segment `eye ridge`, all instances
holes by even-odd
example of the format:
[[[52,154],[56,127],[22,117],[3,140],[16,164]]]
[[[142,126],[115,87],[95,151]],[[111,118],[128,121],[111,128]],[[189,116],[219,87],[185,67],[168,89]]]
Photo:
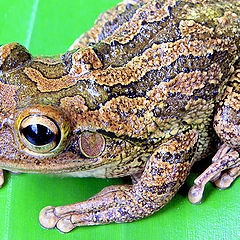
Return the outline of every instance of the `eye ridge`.
[[[39,124],[32,124],[22,129],[22,132],[26,139],[32,144],[38,146],[42,146],[48,144],[53,141],[56,137],[54,133],[47,127],[43,125]]]

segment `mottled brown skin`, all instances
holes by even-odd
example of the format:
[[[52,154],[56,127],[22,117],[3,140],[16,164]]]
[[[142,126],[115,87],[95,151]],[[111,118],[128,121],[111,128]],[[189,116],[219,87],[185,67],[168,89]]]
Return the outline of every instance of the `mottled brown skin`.
[[[57,227],[61,232],[67,232],[78,226],[134,221],[152,214],[164,206],[173,197],[185,180],[194,162],[214,153],[213,163],[196,181],[189,193],[190,202],[200,202],[206,181],[213,181],[221,188],[228,187],[240,173],[239,148],[239,96],[240,68],[238,61],[240,54],[240,6],[237,0],[228,1],[218,0],[211,1],[199,0],[133,1],[129,0],[123,2],[100,16],[93,28],[76,40],[68,52],[62,55],[50,57],[33,57],[23,46],[13,43],[0,47],[0,168],[17,172],[54,173],[79,176],[112,177],[132,176],[134,180],[133,185],[112,186],[104,189],[87,201],[60,207],[47,207],[42,210],[39,217],[41,225],[47,228]],[[0,185],[4,179],[0,171]],[[221,174],[225,169],[230,169],[225,174]],[[37,135],[33,130],[39,127]]]

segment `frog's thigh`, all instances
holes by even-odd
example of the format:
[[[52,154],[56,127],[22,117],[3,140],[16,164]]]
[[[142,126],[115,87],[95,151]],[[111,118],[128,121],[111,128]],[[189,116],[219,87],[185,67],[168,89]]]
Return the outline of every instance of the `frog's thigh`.
[[[0,189],[4,183],[4,176],[3,171],[4,170],[0,169]]]
[[[213,159],[213,163],[195,180],[194,185],[189,192],[189,200],[193,203],[197,203],[201,201],[203,192],[205,185],[208,181],[214,181],[216,185],[220,188],[225,188],[229,187],[234,180],[239,176],[240,161],[238,152],[240,148],[240,80],[240,71],[239,66],[232,75],[225,90],[224,94],[218,106],[216,114],[214,118],[214,128],[224,144],[220,148],[216,154]],[[230,169],[226,173],[222,174],[223,171],[228,170],[226,169]]]
[[[219,136],[223,142],[227,144],[231,147],[235,149],[240,149],[240,69],[236,69],[229,81],[222,98],[217,109],[217,112],[214,118],[214,128]]]
[[[229,80],[228,85],[221,100],[217,109],[217,112],[214,118],[214,127],[217,133],[221,139],[227,146],[231,147],[239,152],[240,148],[240,62],[239,62],[234,72]],[[225,188],[229,187],[234,180],[239,176],[239,166],[234,166],[229,171],[221,176],[221,174],[215,179],[215,184],[220,188]],[[237,159],[236,162],[240,162]],[[237,165],[240,163],[235,163]]]
[[[195,180],[194,185],[191,189],[189,193],[189,200],[193,203],[197,203],[201,201],[203,192],[205,185],[209,180],[215,182],[216,186],[222,189],[229,187],[234,180],[239,176],[240,172],[240,161],[238,153],[240,149],[240,81],[240,61],[234,72],[229,80],[226,88],[222,98],[220,102],[215,116],[213,125],[218,135],[221,139],[223,143],[214,157],[213,162],[204,173]],[[221,173],[226,170],[229,169],[226,173]]]
[[[182,184],[187,176],[192,165],[198,135],[195,130],[191,130],[180,134],[166,141],[155,150],[147,163],[144,171],[137,183],[130,185],[123,185],[107,187],[93,197],[86,201],[64,206],[56,207],[45,207],[40,213],[39,219],[42,226],[48,228],[53,228],[56,226],[61,232],[70,232],[75,226],[80,226],[106,224],[112,222],[129,222],[140,219],[152,214],[161,208],[171,199]]]

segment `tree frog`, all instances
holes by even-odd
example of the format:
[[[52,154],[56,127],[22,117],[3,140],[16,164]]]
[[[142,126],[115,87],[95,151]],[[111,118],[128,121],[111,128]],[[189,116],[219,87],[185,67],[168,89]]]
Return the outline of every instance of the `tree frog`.
[[[48,206],[41,211],[39,216],[40,224],[46,228],[57,228],[63,232],[68,232],[78,226],[107,224],[113,222],[129,222],[146,217],[156,212],[169,202],[184,182],[194,163],[212,155],[212,163],[195,181],[189,192],[189,202],[196,203],[201,201],[205,184],[210,181],[214,182],[218,188],[227,188],[240,175],[239,145],[240,147],[239,125],[240,97],[239,93],[240,73],[240,4],[238,0],[150,0],[126,0],[101,15],[91,29],[79,37],[65,54],[54,56],[32,56],[25,47],[15,42],[0,46],[0,168],[16,172],[51,174],[59,174],[66,176],[110,178],[132,176],[132,184],[106,187],[100,192],[86,201],[58,207]],[[0,185],[4,182],[3,171],[0,169]]]

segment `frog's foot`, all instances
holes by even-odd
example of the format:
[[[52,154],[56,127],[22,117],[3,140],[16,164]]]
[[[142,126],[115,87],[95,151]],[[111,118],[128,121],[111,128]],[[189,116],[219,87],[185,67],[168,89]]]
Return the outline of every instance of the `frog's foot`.
[[[231,185],[234,181],[240,174],[240,166],[239,166],[232,168],[223,174],[216,180],[214,182],[216,186],[220,189],[225,189],[231,186]],[[239,164],[240,165],[240,161]]]
[[[212,181],[214,181],[217,186],[221,188],[225,188],[229,186],[239,174],[239,168],[240,164],[239,153],[235,150],[227,145],[228,144],[223,144],[220,148],[216,154],[213,159],[213,163],[196,179],[195,179],[193,187],[189,190],[189,192],[188,197],[190,202],[194,204],[199,203],[200,203],[202,198],[204,189],[207,182]],[[230,169],[226,173],[222,174],[223,171],[228,170],[226,169]]]
[[[41,225],[46,228],[56,228],[63,232],[68,232],[77,226],[81,226],[105,224],[113,222],[117,223],[134,221],[150,215],[165,205],[173,197],[185,180],[189,172],[192,165],[194,153],[197,143],[198,133],[194,130],[192,130],[174,137],[165,142],[157,148],[147,162],[145,169],[138,181],[132,185],[123,185],[106,187],[100,192],[86,201],[64,206],[56,207],[45,207],[40,213],[39,220]]]
[[[0,169],[0,189],[4,183],[4,176],[3,171],[4,170]]]
[[[136,200],[136,196],[132,195],[132,186],[112,186],[105,188],[95,196],[86,201],[64,206],[57,207],[53,207],[49,206],[41,210],[39,218],[40,224],[44,227],[49,229],[55,227],[62,232],[66,233],[70,231],[74,228],[78,226],[86,226],[93,225],[106,224],[112,222],[126,222],[135,220],[141,218],[141,215],[144,215],[144,211],[140,209]]]

